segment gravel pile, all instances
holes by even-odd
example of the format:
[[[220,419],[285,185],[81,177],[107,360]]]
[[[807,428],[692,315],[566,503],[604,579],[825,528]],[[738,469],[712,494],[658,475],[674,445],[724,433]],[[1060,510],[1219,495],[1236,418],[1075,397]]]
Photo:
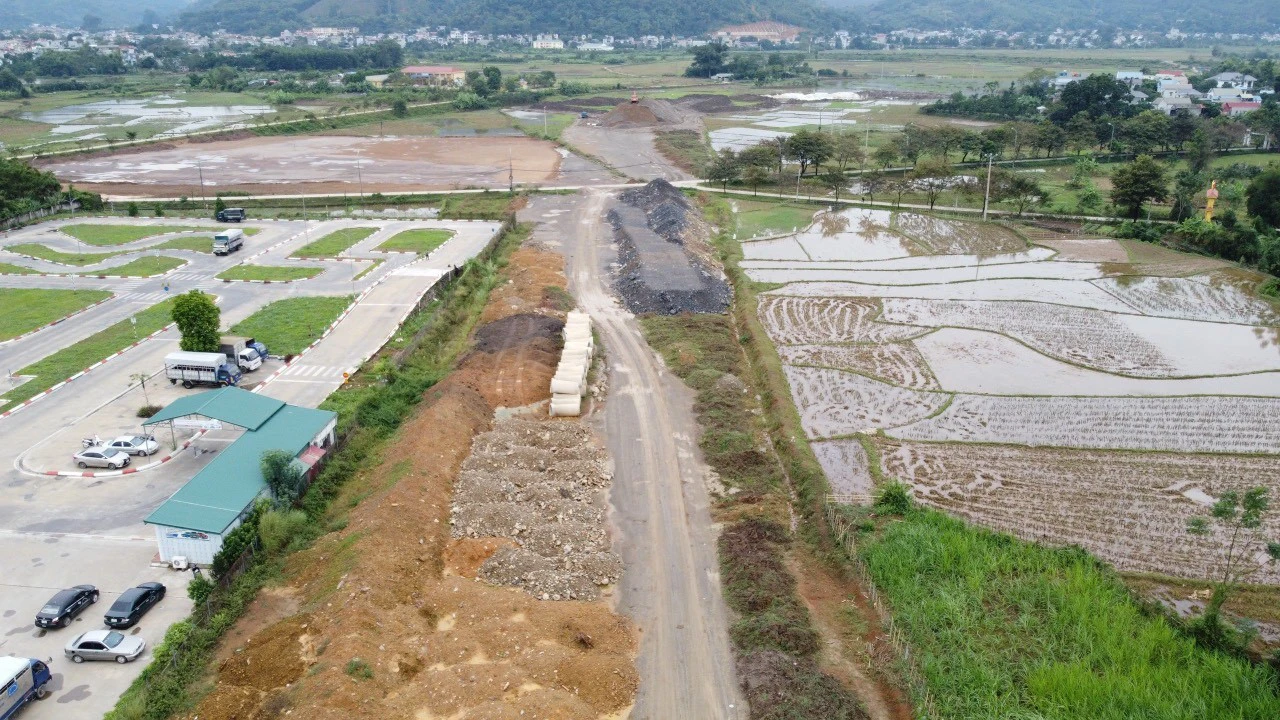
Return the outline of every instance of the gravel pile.
[[[718,314],[725,311],[732,299],[730,287],[719,270],[710,268],[689,250],[696,238],[705,238],[708,231],[698,212],[676,188],[664,180],[656,180],[644,186],[626,191],[620,195],[620,202],[608,215],[618,242],[621,268],[615,279],[615,287],[628,309],[635,313],[681,314],[685,312]]]
[[[611,477],[606,453],[595,445],[590,429],[577,422],[507,419],[498,421],[492,430],[476,437],[455,483],[451,520],[453,537],[503,537],[515,541],[519,546],[502,548],[482,564],[477,576],[490,583],[518,587],[543,600],[593,600],[599,597],[600,587],[615,583],[623,573],[621,559],[610,550],[604,494]]]

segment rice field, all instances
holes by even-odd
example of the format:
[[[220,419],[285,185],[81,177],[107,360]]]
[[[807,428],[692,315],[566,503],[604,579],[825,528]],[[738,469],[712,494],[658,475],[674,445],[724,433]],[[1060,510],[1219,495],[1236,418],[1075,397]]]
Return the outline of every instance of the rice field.
[[[889,217],[850,214],[819,221],[795,235],[744,243],[743,272],[756,281],[783,283],[759,295],[758,318],[777,349],[805,433],[834,493],[865,496],[880,479],[903,479],[921,502],[976,523],[1050,545],[1081,545],[1120,569],[1198,579],[1207,575],[1217,546],[1185,533],[1185,522],[1226,490],[1263,482],[1280,497],[1280,309],[1254,291],[1263,278],[1219,262],[1147,244],[903,213]],[[868,457],[866,441],[880,449]],[[1265,581],[1280,582],[1273,568]]]

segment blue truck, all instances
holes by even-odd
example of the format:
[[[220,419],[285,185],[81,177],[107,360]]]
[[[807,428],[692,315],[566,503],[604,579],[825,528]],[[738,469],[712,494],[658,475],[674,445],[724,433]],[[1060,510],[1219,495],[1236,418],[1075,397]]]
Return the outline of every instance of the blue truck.
[[[46,685],[51,681],[51,672],[46,662],[34,659],[17,657],[0,657],[0,720],[7,720],[16,716],[21,709],[32,699],[42,699],[47,693]]]

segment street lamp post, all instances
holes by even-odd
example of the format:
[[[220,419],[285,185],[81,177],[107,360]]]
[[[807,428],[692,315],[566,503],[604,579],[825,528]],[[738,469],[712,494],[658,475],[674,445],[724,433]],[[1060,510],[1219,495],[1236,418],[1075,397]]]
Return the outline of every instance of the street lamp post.
[[[982,216],[983,221],[986,221],[988,217],[989,199],[990,195],[991,179],[994,154],[988,154],[988,170],[986,179],[986,183]]]
[[[362,150],[357,150],[357,172],[359,193],[361,200],[362,205],[363,203],[363,194],[361,154]]]

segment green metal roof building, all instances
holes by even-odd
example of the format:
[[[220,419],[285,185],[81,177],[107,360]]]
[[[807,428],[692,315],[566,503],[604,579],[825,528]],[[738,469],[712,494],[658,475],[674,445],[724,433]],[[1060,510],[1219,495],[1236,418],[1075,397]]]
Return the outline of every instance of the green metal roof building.
[[[261,472],[261,457],[266,451],[281,450],[298,456],[313,447],[326,448],[332,445],[336,416],[333,412],[300,407],[233,387],[228,387],[180,398],[143,424],[149,426],[193,416],[200,416],[243,428],[245,432],[144,520],[155,527],[162,561],[169,562],[173,556],[181,556],[196,564],[209,564],[221,546],[223,536],[235,528],[251,508],[255,500],[267,492],[267,486]]]

